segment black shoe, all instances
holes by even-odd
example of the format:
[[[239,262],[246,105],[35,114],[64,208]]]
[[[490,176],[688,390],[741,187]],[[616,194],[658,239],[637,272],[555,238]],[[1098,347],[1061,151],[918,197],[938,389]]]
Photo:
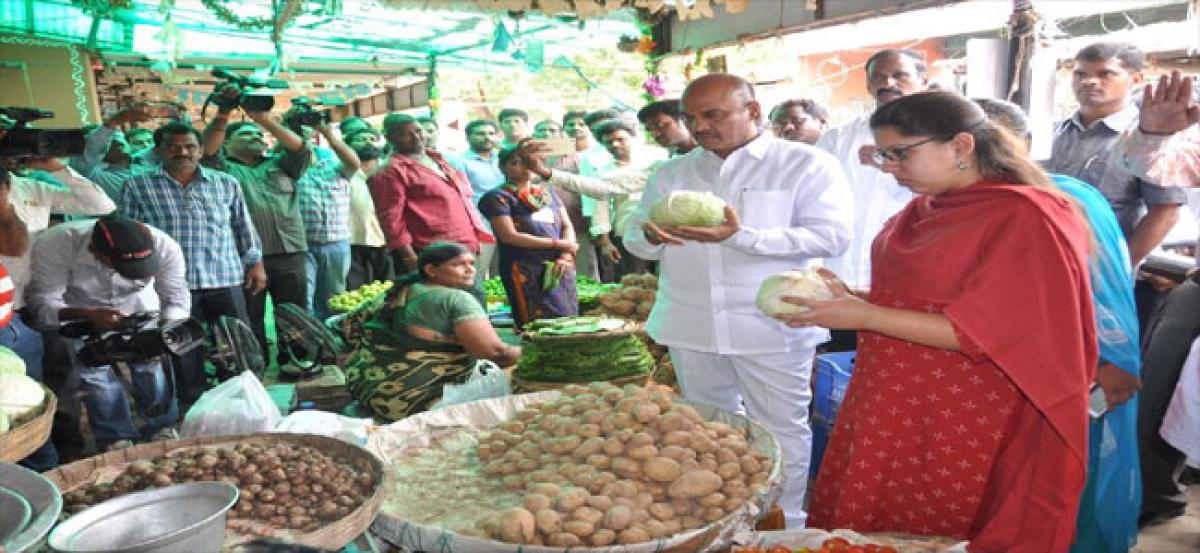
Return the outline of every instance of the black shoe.
[[[1160,511],[1144,512],[1139,516],[1137,524],[1139,529],[1150,526],[1154,526],[1168,522],[1173,519],[1183,515],[1185,512],[1185,507],[1180,506],[1175,508]]]

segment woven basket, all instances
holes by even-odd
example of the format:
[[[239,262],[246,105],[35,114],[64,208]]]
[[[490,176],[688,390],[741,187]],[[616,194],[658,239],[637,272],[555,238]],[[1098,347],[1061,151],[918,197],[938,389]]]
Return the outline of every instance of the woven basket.
[[[44,473],[64,494],[91,483],[110,481],[119,474],[133,461],[155,458],[176,450],[187,448],[241,443],[270,444],[285,443],[298,446],[309,446],[348,462],[358,470],[368,472],[375,478],[375,489],[370,497],[346,516],[311,532],[270,529],[258,522],[227,520],[226,535],[222,550],[228,550],[239,544],[264,536],[290,543],[330,550],[340,549],[366,531],[377,515],[382,499],[383,466],[380,460],[361,448],[328,437],[305,434],[265,433],[245,435],[205,436],[195,438],[149,443],[110,452],[75,462]]]
[[[520,335],[523,339],[534,343],[545,342],[551,343],[558,342],[567,342],[585,340],[591,340],[627,336],[638,332],[638,324],[633,321],[625,321],[624,325],[620,328],[607,331],[562,335],[536,335],[528,332],[524,332]]]
[[[0,435],[0,461],[16,463],[31,454],[44,444],[50,435],[57,406],[56,396],[50,389],[42,385],[45,395],[45,400],[41,407],[41,411],[31,419],[7,432]]]
[[[512,379],[514,394],[558,390],[570,384],[580,384],[585,385],[589,382],[548,382],[524,380],[513,376]],[[648,373],[644,373],[609,380],[605,381],[611,384],[618,386],[623,386],[627,384],[632,384],[643,385],[647,383],[649,375]]]

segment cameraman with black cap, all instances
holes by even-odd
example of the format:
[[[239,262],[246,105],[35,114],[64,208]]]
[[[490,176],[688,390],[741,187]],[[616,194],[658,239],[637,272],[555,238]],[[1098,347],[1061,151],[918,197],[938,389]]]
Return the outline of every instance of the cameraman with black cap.
[[[300,209],[300,196],[296,182],[308,169],[312,156],[311,150],[300,136],[280,123],[267,111],[254,111],[242,107],[249,121],[239,121],[226,126],[229,116],[240,102],[241,90],[237,85],[227,84],[217,96],[218,113],[204,130],[204,152],[201,164],[230,174],[238,180],[242,188],[247,208],[261,242],[267,289],[276,307],[289,302],[308,309],[308,285],[306,262],[307,243],[305,226]],[[246,305],[251,325],[266,357],[268,350],[264,322],[266,294],[251,290],[246,292]],[[278,152],[270,153],[263,132],[268,132],[278,141]]]
[[[108,215],[96,221],[78,221],[61,224],[44,231],[34,243],[31,254],[33,279],[27,291],[28,302],[39,324],[48,329],[56,329],[65,321],[86,321],[95,331],[116,330],[127,315],[158,311],[162,322],[189,318],[191,299],[186,280],[183,254],[177,242],[161,230],[119,215]],[[68,440],[78,434],[76,386],[88,411],[88,418],[99,451],[130,445],[134,439],[152,439],[178,421],[179,416],[173,392],[160,358],[127,363],[139,415],[148,424],[140,431],[133,425],[128,399],[111,365],[85,366],[77,355],[81,342],[59,337],[59,348],[48,345],[47,363],[59,363],[71,366],[70,374],[77,376],[55,392],[60,398],[60,415],[65,415],[67,428],[55,428]],[[82,444],[60,443],[68,456],[71,448]]]

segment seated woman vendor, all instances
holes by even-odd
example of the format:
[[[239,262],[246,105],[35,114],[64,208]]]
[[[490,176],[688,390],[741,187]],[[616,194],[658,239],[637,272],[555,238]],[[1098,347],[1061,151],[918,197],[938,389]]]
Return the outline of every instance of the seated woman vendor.
[[[347,386],[355,399],[379,418],[392,421],[423,411],[442,396],[442,385],[463,380],[479,360],[488,360],[502,366],[514,364],[520,356],[522,349],[504,343],[497,335],[480,303],[467,291],[473,284],[475,275],[474,256],[463,245],[451,242],[438,242],[423,248],[418,257],[418,271],[397,279],[376,315],[366,324],[364,341],[347,365]]]

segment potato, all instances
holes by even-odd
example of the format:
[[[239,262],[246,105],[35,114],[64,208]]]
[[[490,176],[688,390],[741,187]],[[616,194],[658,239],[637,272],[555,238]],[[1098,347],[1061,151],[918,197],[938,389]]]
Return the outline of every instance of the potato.
[[[719,506],[705,508],[700,517],[707,522],[714,522],[724,517],[726,512]]]
[[[698,461],[700,468],[711,471],[716,472],[720,466],[717,461],[713,458],[707,458],[705,459],[701,459]]]
[[[581,488],[588,488],[591,483],[598,474],[594,471],[581,471],[575,474],[571,479],[572,484]]]
[[[748,454],[740,457],[739,461],[742,472],[748,475],[760,472],[762,467],[758,460],[753,456]]]
[[[502,483],[505,488],[515,491],[523,489],[525,485],[525,481],[524,476],[514,474],[507,475],[502,478]]]
[[[544,508],[536,511],[534,516],[536,529],[540,532],[548,535],[561,531],[562,521],[561,515],[556,511]]]
[[[531,408],[526,408],[515,413],[514,418],[520,421],[527,422],[537,417],[540,413],[538,410]]]
[[[623,505],[614,505],[608,509],[604,516],[603,523],[603,527],[618,531],[622,530],[630,526],[633,522],[633,510]]]
[[[583,413],[580,419],[584,424],[580,426],[593,425],[599,427],[598,425],[608,413],[606,410],[596,409],[589,409]]]
[[[705,525],[704,520],[698,517],[688,515],[690,516],[684,516],[680,518],[680,523],[684,529],[694,529],[699,528]]]
[[[727,512],[732,512],[737,510],[741,508],[746,502],[745,498],[731,497],[725,500],[721,507]]]
[[[585,538],[591,535],[595,529],[595,524],[581,520],[573,520],[563,523],[563,530],[575,535],[580,538]]]
[[[638,301],[645,296],[645,290],[639,286],[629,286],[621,289],[620,293],[623,298],[629,300]]]
[[[660,448],[660,456],[672,459],[678,461],[684,458],[688,450],[678,445],[667,445]]]
[[[691,448],[694,436],[692,431],[675,430],[667,432],[662,438],[661,443],[666,446],[670,446],[674,445],[683,448]]]
[[[631,448],[627,450],[626,455],[630,458],[637,461],[644,461],[658,456],[658,448],[652,445],[646,445]]]
[[[550,508],[552,504],[551,498],[539,493],[528,493],[523,499],[523,507],[528,511],[536,514],[539,511]]]
[[[609,468],[611,465],[611,458],[607,455],[598,452],[597,454],[589,455],[585,461],[588,465],[601,470]]]
[[[649,519],[644,522],[644,528],[650,535],[652,539],[664,538],[670,535],[670,534],[666,526],[660,521],[653,519]]]
[[[608,496],[596,494],[589,497],[586,502],[588,506],[589,506],[600,511],[607,511],[613,504],[612,498]]]
[[[567,532],[558,532],[548,536],[546,540],[547,545],[559,547],[572,547],[580,545],[582,543],[580,539],[577,535]]]
[[[621,299],[613,304],[609,309],[612,314],[621,317],[631,317],[635,312],[638,304],[628,299]]]
[[[604,511],[599,510],[590,506],[587,505],[580,507],[571,513],[572,519],[588,522],[594,525],[598,525],[603,519],[604,515]]]
[[[569,512],[573,511],[584,504],[586,500],[590,495],[587,490],[580,488],[572,487],[563,490],[556,498],[556,508],[561,512]]]
[[[659,456],[646,459],[643,463],[642,470],[644,474],[652,480],[658,482],[673,482],[682,475],[682,469],[678,462],[673,459],[666,457]]]
[[[586,439],[601,436],[602,432],[598,424],[585,423],[580,425],[577,431],[579,436]]]
[[[612,472],[623,478],[635,479],[642,477],[641,466],[639,461],[626,457],[613,457],[611,466]]]
[[[716,473],[706,470],[693,470],[685,472],[677,479],[671,485],[668,489],[668,495],[674,498],[696,498],[704,496],[719,490],[723,484],[722,478]]]
[[[749,480],[753,491],[753,486],[757,485],[761,487],[769,478],[770,474],[766,471],[762,471],[750,475]]]
[[[606,441],[602,438],[593,436],[585,439],[575,448],[570,452],[571,456],[577,459],[585,459],[590,456],[596,454],[601,453],[604,449]]]
[[[529,491],[532,493],[540,494],[550,498],[555,498],[563,492],[562,488],[557,485],[549,483],[537,483],[530,486]]]
[[[726,499],[726,498],[721,492],[715,492],[702,497],[698,501],[699,504],[706,507],[714,507],[723,505]]]
[[[653,402],[641,401],[636,404],[633,408],[632,414],[635,420],[642,423],[651,423],[657,419],[661,413],[661,408]]]
[[[666,503],[651,503],[646,509],[649,514],[654,518],[658,520],[663,521],[675,518],[677,513],[671,505]]]
[[[737,478],[741,475],[741,465],[738,463],[725,463],[720,465],[719,465],[716,471],[718,475],[727,481]]]
[[[616,412],[608,414],[601,422],[600,427],[605,434],[611,434],[619,430],[629,428],[634,424],[634,420],[631,414],[622,412]]]
[[[562,396],[578,396],[587,392],[588,392],[588,388],[586,386],[578,384],[568,384],[561,389]]]
[[[601,397],[609,404],[614,404],[622,399],[624,399],[625,395],[621,389],[614,386],[610,386],[601,393]]]
[[[603,449],[604,454],[613,457],[621,455],[625,449],[625,444],[616,436],[611,436],[604,442]]]
[[[499,536],[505,542],[522,544],[531,543],[535,535],[535,522],[534,515],[522,508],[510,508],[501,513],[499,521]]]
[[[637,397],[625,397],[616,403],[614,407],[616,411],[626,413],[631,415],[635,409],[641,402]]]
[[[630,544],[646,542],[650,540],[650,534],[641,528],[628,528],[618,533],[617,541],[622,544]]]
[[[601,547],[609,545],[616,541],[616,532],[610,529],[604,528],[596,530],[588,539],[588,544],[593,547]]]

